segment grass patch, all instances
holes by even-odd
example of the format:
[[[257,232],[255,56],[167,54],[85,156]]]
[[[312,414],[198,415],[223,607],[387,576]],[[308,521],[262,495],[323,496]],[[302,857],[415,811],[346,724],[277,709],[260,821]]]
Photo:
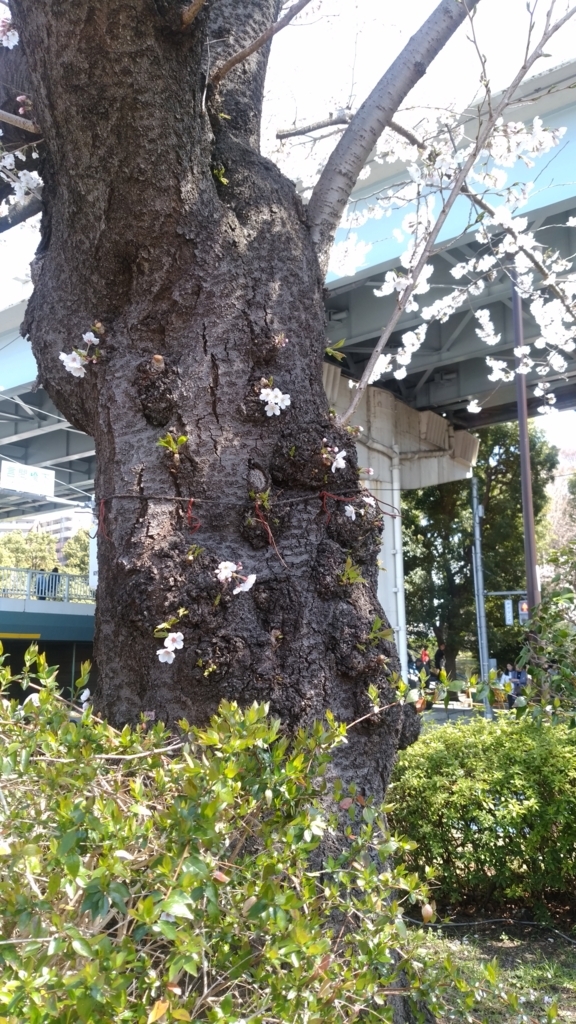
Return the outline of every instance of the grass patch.
[[[576,947],[555,936],[547,936],[543,930],[526,928],[502,930],[500,925],[479,934],[470,932],[454,937],[452,928],[435,936],[433,945],[450,957],[466,975],[470,981],[481,979],[483,969],[491,960],[499,964],[501,984],[519,997],[519,1011],[513,1010],[487,990],[484,1004],[478,1018],[489,1024],[536,1024],[546,1019],[546,1011],[556,1003],[559,1022],[576,1024]],[[448,1017],[439,1017],[439,1023],[448,1024]],[[457,931],[467,932],[464,928]]]

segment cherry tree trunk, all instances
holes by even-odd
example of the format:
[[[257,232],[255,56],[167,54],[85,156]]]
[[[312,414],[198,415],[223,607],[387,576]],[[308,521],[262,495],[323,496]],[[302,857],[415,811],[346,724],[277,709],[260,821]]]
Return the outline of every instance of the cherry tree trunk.
[[[376,563],[383,516],[360,499],[354,440],[331,420],[321,381],[324,335],[323,280],[302,205],[293,185],[258,151],[261,104],[268,53],[266,47],[233,70],[217,91],[207,84],[208,70],[257,37],[278,15],[278,0],[211,0],[187,31],[181,29],[181,6],[165,0],[15,0],[12,5],[28,67],[34,116],[47,140],[43,164],[45,210],[41,245],[33,266],[34,293],[25,324],[39,365],[41,383],[73,425],[94,436],[97,455],[96,498],[100,521],[95,653],[99,670],[98,710],[115,723],[136,722],[143,712],[157,720],[205,722],[223,699],[267,701],[290,729],[332,712],[347,723],[370,713],[367,686],[378,685],[382,704],[393,701],[392,673],[399,670],[396,652],[388,641],[368,639],[377,614]],[[377,797],[383,794],[397,746],[414,738],[418,728],[412,711],[397,706],[354,727],[339,766],[343,775]],[[70,353],[97,320],[105,327],[99,358],[80,380],[65,370],[58,353]],[[172,664],[159,663],[154,629],[184,607],[178,627],[185,639]],[[215,571],[222,560],[242,564],[241,575],[257,575],[251,591],[232,594],[236,581],[220,583]],[[290,406],[269,417],[259,393],[268,383],[290,396]],[[176,456],[157,442],[166,435],[187,437]],[[345,467],[332,472],[328,447],[346,451]],[[347,557],[356,567],[364,582],[344,582]],[[345,503],[322,493],[345,497],[359,510],[354,522],[344,514]]]

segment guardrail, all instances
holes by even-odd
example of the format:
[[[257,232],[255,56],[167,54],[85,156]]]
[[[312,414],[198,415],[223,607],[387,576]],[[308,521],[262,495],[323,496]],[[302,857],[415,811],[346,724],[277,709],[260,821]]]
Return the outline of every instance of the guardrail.
[[[95,592],[90,588],[88,575],[71,575],[39,570],[30,570],[7,567],[0,567],[0,598],[20,600],[55,601],[66,603],[95,603]]]

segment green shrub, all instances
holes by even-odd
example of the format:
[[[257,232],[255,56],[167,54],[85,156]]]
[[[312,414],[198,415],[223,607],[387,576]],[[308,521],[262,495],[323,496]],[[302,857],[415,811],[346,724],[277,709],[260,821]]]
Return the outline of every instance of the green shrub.
[[[288,741],[260,705],[243,711],[226,703],[205,731],[190,730],[184,722],[177,738],[158,724],[117,732],[85,710],[66,704],[56,693],[55,672],[31,649],[23,682],[38,679],[33,702],[0,701],[0,1024],[205,1021],[229,1024],[331,1024],[359,1019],[368,1024],[392,1020],[394,998],[410,1005],[413,1022],[428,1020],[424,1007],[468,1021],[477,993],[456,972],[443,950],[435,959],[432,937],[403,923],[403,910],[418,913],[427,891],[402,865],[391,869],[389,861],[411,846],[385,835],[382,815],[355,793],[329,792],[322,779],[334,747],[344,740],[345,728],[330,721]],[[333,853],[322,866],[318,848],[323,837]],[[0,667],[5,694],[11,673]]]
[[[406,854],[407,863],[424,878],[424,865],[435,867],[442,905],[472,902],[481,906],[509,901],[538,903],[555,893],[573,893],[576,876],[576,733],[561,725],[552,726],[505,714],[492,723],[478,717],[470,723],[440,726],[427,731],[418,742],[400,754],[388,795],[394,807],[389,819],[393,828],[417,843],[417,849]]]

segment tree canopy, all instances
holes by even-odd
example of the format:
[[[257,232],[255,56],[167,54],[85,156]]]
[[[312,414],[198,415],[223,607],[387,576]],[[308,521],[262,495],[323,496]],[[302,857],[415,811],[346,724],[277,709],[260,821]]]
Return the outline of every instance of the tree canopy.
[[[89,532],[85,529],[81,529],[65,543],[63,549],[63,555],[65,563],[65,571],[71,574],[87,574],[89,567]]]
[[[50,570],[59,563],[56,550],[56,540],[53,535],[45,532],[37,532],[31,531],[25,534],[20,531],[16,530],[5,534],[0,540],[0,565],[8,567],[39,570]]]
[[[403,493],[407,616],[415,640],[424,640],[431,636],[447,645],[449,665],[453,671],[455,658],[460,650],[477,650],[475,611],[471,553],[472,539],[471,493],[469,480]],[[486,590],[516,590],[525,587],[524,536],[522,513],[518,426],[514,423],[497,425],[479,431],[480,446],[475,473],[479,481],[479,497],[484,509],[482,524],[483,555]],[[547,442],[543,433],[531,425],[530,444],[534,510],[537,527],[544,527],[548,499],[546,489],[553,479],[558,460],[557,450]],[[504,626],[502,598],[488,597],[487,602],[490,653],[501,664],[517,656],[523,637],[519,626]]]

